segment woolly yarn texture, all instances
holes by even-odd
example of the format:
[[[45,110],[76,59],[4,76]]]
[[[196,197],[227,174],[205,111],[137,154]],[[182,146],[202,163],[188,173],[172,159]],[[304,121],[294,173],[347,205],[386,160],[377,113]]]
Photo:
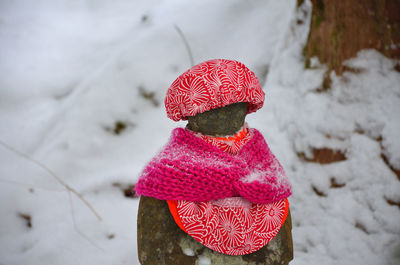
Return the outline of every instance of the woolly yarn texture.
[[[273,202],[287,198],[291,193],[291,186],[281,165],[269,149],[261,133],[254,129],[249,129],[251,137],[235,156],[224,152],[193,135],[188,129],[176,128],[172,132],[169,142],[159,154],[149,162],[143,171],[136,186],[137,194],[156,198],[162,200],[184,200],[196,202],[208,201],[237,196],[243,197],[252,203],[264,204]]]

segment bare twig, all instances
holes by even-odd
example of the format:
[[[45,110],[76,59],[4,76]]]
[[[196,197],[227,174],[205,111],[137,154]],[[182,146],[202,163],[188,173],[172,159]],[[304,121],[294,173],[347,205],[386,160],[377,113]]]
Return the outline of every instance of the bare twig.
[[[189,56],[190,62],[192,67],[193,65],[194,67],[194,60],[192,52],[189,44],[184,34],[180,28],[176,25],[174,25],[175,28],[182,39],[184,43]]]
[[[82,195],[66,183],[51,170],[45,165],[39,161],[36,160],[32,158],[26,154],[21,152],[17,150],[0,140],[0,144],[5,148],[21,157],[22,157],[31,162],[35,164],[41,168],[56,179],[61,185],[65,187],[65,189],[69,192],[71,192],[81,200],[92,212],[97,218],[100,221],[102,221],[102,218]]]
[[[11,180],[1,179],[0,178],[0,182],[2,182],[16,185],[23,186],[33,189],[33,188],[38,189],[50,191],[59,192],[63,192],[67,191],[65,189],[61,189],[46,187],[38,186],[21,182]]]
[[[70,208],[74,229],[77,233],[91,244],[98,249],[102,251],[104,251],[104,249],[103,249],[92,241],[87,235],[80,231],[76,223],[75,215],[73,206],[71,192],[69,191],[67,191],[69,199]]]

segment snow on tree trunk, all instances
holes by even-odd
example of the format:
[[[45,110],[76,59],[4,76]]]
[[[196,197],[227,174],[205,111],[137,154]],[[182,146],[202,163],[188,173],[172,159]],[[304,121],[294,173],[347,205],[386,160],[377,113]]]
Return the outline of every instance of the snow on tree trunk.
[[[330,73],[332,70],[339,75],[346,71],[357,73],[359,69],[353,69],[344,65],[343,62],[356,56],[359,51],[365,49],[375,49],[387,57],[400,59],[400,1],[396,0],[340,0],[336,1],[320,0],[311,0],[312,4],[312,15],[309,35],[307,43],[303,51],[306,61],[305,68],[310,68],[312,57],[317,57],[321,63],[327,64],[327,68],[321,88],[318,92],[323,92],[329,89],[331,85]],[[323,164],[344,160],[344,156],[331,155],[338,152],[324,148],[323,152],[314,152],[312,159],[306,159],[307,161],[320,163],[324,160]],[[384,149],[382,155],[385,162],[392,171],[400,178],[400,170],[390,165],[384,154]],[[299,0],[298,7],[305,1]],[[400,72],[400,64],[395,67]]]

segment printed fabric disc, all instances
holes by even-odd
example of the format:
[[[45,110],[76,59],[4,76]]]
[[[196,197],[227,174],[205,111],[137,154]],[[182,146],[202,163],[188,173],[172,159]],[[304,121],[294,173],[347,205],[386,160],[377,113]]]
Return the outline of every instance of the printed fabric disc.
[[[261,204],[251,203],[245,199],[240,197],[232,197],[214,201],[204,202],[177,201],[177,211],[181,221],[187,233],[202,244],[209,248],[218,252],[230,255],[245,255],[256,251],[263,247],[276,236],[287,217],[289,206],[288,200],[286,199],[266,204]]]

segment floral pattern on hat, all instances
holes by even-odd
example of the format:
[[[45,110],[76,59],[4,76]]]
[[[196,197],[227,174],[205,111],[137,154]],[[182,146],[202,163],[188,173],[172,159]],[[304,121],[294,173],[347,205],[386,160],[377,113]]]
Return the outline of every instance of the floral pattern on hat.
[[[255,74],[251,71],[243,64],[236,61],[221,59],[214,59],[199,64],[189,69],[175,80],[169,88],[165,100],[165,105],[168,117],[175,121],[186,120],[188,116],[192,116],[213,109],[226,106],[234,103],[245,102],[249,102],[247,113],[255,112],[263,106],[265,95]]]

